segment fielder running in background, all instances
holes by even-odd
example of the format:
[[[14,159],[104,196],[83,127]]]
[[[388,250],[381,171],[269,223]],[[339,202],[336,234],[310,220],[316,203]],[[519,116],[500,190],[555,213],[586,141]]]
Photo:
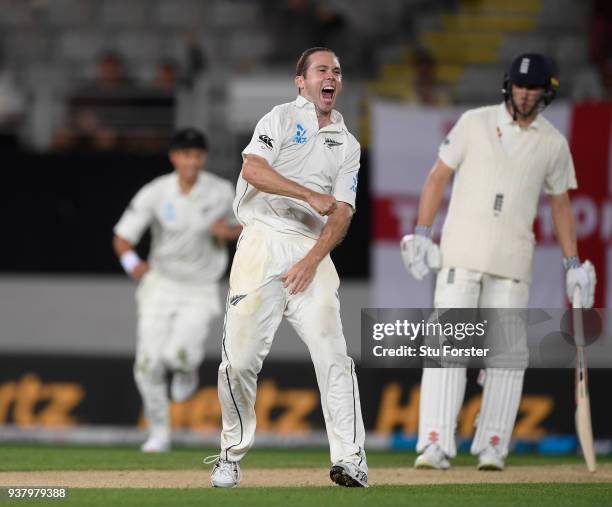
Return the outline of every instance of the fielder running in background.
[[[415,234],[402,238],[402,256],[408,270],[419,281],[433,268],[441,268],[437,276],[434,300],[435,308],[523,308],[527,307],[534,245],[533,225],[542,188],[549,195],[555,232],[564,256],[567,294],[571,302],[574,287],[580,286],[583,307],[592,307],[596,279],[593,265],[588,261],[581,264],[578,257],[574,220],[568,190],[577,187],[573,163],[566,139],[539,113],[553,100],[558,83],[553,76],[549,59],[539,54],[524,54],[514,60],[505,78],[502,104],[471,110],[463,114],[440,147],[438,160],[429,174],[422,191]],[[455,434],[456,420],[465,394],[466,368],[424,368],[421,387],[417,468],[447,469],[456,452]],[[479,456],[479,470],[503,470],[520,401],[524,374],[524,369],[487,368],[484,377],[484,393],[476,432],[470,452]],[[454,174],[454,182],[441,239],[441,267],[438,247],[431,240],[431,227],[449,181]]]
[[[217,283],[227,267],[228,255],[224,242],[237,239],[242,226],[232,224],[234,189],[229,182],[202,170],[207,160],[207,143],[203,134],[191,127],[177,132],[172,139],[169,156],[175,172],[154,179],[138,192],[115,227],[114,248],[126,272],[133,278],[140,281],[136,294],[138,313],[138,336],[134,372],[136,383],[143,400],[144,412],[149,430],[149,437],[142,447],[143,452],[164,452],[170,450],[171,438],[168,391],[166,374],[172,372],[171,395],[175,401],[186,401],[198,387],[198,369],[203,359],[204,345],[211,320],[221,313]],[[153,235],[149,261],[141,260],[133,249],[149,226]]]
[[[234,205],[236,216],[244,226],[231,271],[218,387],[223,423],[220,454],[212,471],[212,484],[217,487],[234,487],[240,482],[240,462],[254,442],[256,421],[254,409],[258,374],[284,315],[308,348],[314,365],[330,447],[332,466],[329,477],[342,486],[367,486],[367,468],[364,449],[364,430],[354,363],[348,355],[340,318],[339,279],[329,253],[345,237],[354,212],[360,156],[360,145],[348,131],[340,114],[333,107],[342,87],[342,76],[338,57],[328,48],[313,48],[304,52],[297,63],[295,82],[300,94],[295,101],[275,107],[259,121],[250,144],[243,150],[243,165]]]

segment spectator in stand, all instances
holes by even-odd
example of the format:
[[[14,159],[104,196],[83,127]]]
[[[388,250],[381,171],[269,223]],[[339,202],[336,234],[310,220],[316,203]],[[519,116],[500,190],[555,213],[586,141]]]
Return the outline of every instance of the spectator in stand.
[[[333,47],[339,53],[343,54],[343,71],[348,71],[352,76],[357,72],[367,72],[367,67],[361,63],[369,57],[366,53],[369,49],[364,37],[355,31],[341,11],[336,8],[333,3],[322,0],[286,0],[280,8],[273,2],[268,2],[269,7],[265,11],[270,13],[271,31],[274,35],[274,39],[283,42],[274,46],[273,51],[268,57],[269,63],[285,63],[293,60],[295,54],[301,52],[305,40],[312,46]]]
[[[100,54],[96,63],[96,74],[94,80],[80,91],[85,92],[92,91],[110,93],[120,91],[127,88],[131,88],[135,85],[128,75],[124,61],[120,54],[111,50],[106,50]]]
[[[276,2],[268,0],[264,8],[268,14],[267,18],[270,25],[270,31],[273,35],[273,39],[280,42],[273,45],[273,52],[268,56],[269,63],[275,64],[288,62],[294,59],[295,54],[300,54],[305,43],[315,46],[324,46],[317,38],[320,31],[319,21],[316,15],[315,6],[312,0],[287,0],[279,7]]]
[[[177,86],[178,80],[178,73],[176,64],[170,59],[162,59],[156,66],[154,87],[158,92],[173,94]]]
[[[177,64],[174,60],[167,58],[160,60],[156,66],[154,88],[163,92],[174,92],[178,90],[192,91],[198,79],[207,69],[207,62],[203,51],[197,42],[195,33],[189,31],[183,38],[185,43],[184,54],[181,64]]]
[[[174,115],[173,113],[174,126],[197,125],[204,129],[206,124],[202,119],[201,108],[202,104],[206,104],[207,91],[198,86],[208,67],[205,55],[197,40],[195,32],[188,32],[183,37],[184,45],[182,57],[178,61],[168,58],[160,60],[156,66],[153,87],[156,93],[166,95],[173,105]]]
[[[412,96],[408,98],[410,101],[421,105],[430,106],[437,106],[446,105],[451,102],[449,91],[437,80],[437,63],[431,54],[426,49],[417,49],[414,54],[413,61],[413,68],[414,72],[412,86]]]
[[[54,144],[56,148],[76,150],[111,150],[117,147],[119,139],[119,133],[108,117],[114,113],[109,109],[110,102],[116,97],[129,95],[137,92],[137,88],[128,76],[123,59],[118,53],[110,50],[105,50],[99,56],[96,62],[94,78],[76,90],[69,100],[69,112],[68,127],[59,130],[56,134]]]

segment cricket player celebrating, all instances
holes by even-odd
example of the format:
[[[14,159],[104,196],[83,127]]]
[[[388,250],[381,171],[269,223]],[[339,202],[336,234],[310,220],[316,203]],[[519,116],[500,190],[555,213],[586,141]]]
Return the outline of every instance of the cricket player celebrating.
[[[540,113],[554,98],[558,82],[553,76],[549,60],[541,54],[523,54],[513,61],[505,78],[503,104],[471,110],[463,114],[440,147],[439,156],[424,185],[419,203],[418,222],[415,234],[402,238],[401,251],[407,270],[419,281],[432,269],[438,269],[434,301],[435,308],[465,307],[522,308],[527,307],[534,245],[533,225],[541,189],[549,194],[556,235],[564,255],[563,264],[566,270],[566,290],[571,302],[574,287],[580,287],[583,307],[592,307],[596,280],[594,268],[589,261],[579,263],[574,221],[568,190],[577,187],[574,168],[567,141]],[[448,469],[450,459],[456,455],[455,433],[456,421],[465,392],[466,368],[452,368],[424,368],[421,387],[417,468]],[[484,375],[484,393],[476,432],[470,452],[479,456],[479,470],[503,470],[521,397],[524,369],[487,368]],[[452,174],[454,179],[448,212],[442,233],[440,249],[431,240],[431,227]]]
[[[224,241],[237,239],[242,227],[232,223],[234,190],[229,182],[202,170],[207,160],[207,143],[204,135],[195,129],[189,128],[177,132],[172,139],[169,156],[175,172],[155,179],[143,187],[135,196],[114,229],[114,248],[126,273],[140,282],[136,295],[138,311],[138,335],[134,374],[142,399],[150,436],[141,448],[145,452],[164,452],[170,449],[170,420],[166,378],[167,372],[172,372],[171,395],[175,401],[186,401],[198,387],[198,369],[203,359],[205,341],[211,320],[221,313],[217,283],[225,271],[228,260]],[[153,234],[149,262],[139,258],[133,249],[149,226]]]
[[[283,315],[287,318],[309,350],[315,369],[330,447],[332,464],[331,480],[343,486],[367,487],[367,468],[364,449],[364,430],[354,363],[348,355],[340,318],[339,279],[328,253],[345,237],[354,211],[360,155],[360,145],[349,132],[334,105],[342,89],[342,76],[338,57],[328,48],[313,48],[304,52],[297,63],[295,82],[300,94],[295,101],[275,107],[258,122],[250,144],[243,150],[243,164],[234,204],[235,214],[244,227],[232,266],[222,346],[223,359],[219,368],[218,389],[222,412],[221,452],[213,468],[211,480],[215,487],[235,487],[240,481],[240,462],[254,442],[256,421],[254,409],[258,375]]]

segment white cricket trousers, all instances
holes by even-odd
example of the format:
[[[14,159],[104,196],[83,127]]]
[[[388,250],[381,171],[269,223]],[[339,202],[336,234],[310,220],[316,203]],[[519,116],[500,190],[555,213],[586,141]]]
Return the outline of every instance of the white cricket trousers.
[[[221,457],[235,462],[242,459],[254,442],[256,425],[255,406],[258,374],[267,355],[282,317],[286,317],[308,349],[314,365],[329,442],[332,463],[341,459],[354,460],[358,465],[364,456],[364,443],[365,435],[354,363],[348,355],[340,318],[340,305],[338,297],[339,278],[329,255],[320,263],[313,280],[306,291],[292,296],[283,286],[282,276],[311,249],[316,241],[302,236],[280,233],[261,225],[251,225],[243,229],[232,265],[222,344],[222,357],[218,377],[218,390],[222,411]]]
[[[422,452],[428,444],[437,443],[449,457],[457,456],[455,434],[458,415],[465,395],[466,379],[466,367],[424,368],[421,385],[419,423],[418,452]],[[458,268],[443,268],[437,275],[434,303],[435,308],[527,308],[530,285],[524,282],[497,277],[480,272]],[[484,373],[484,392],[475,435],[471,449],[472,454],[478,454],[491,444],[505,457],[508,453],[508,448],[521,397],[524,369],[489,368]],[[518,347],[522,349],[524,336],[510,337],[520,343]],[[510,321],[508,328],[512,330],[519,328]]]
[[[165,277],[153,269],[144,275],[136,292],[138,315],[137,344],[134,371],[135,380],[143,401],[145,417],[151,434],[163,438],[169,438],[170,430],[169,400],[166,377],[168,371],[173,372],[177,371],[188,372],[198,369],[204,357],[204,346],[211,320],[220,314],[219,290],[216,283],[203,285],[179,283]]]

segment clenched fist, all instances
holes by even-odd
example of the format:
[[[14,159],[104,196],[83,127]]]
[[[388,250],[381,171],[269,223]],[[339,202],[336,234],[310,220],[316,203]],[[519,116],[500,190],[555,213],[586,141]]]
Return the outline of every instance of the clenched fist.
[[[316,210],[319,214],[323,216],[327,216],[331,214],[336,210],[337,206],[337,202],[334,196],[315,192],[312,192],[308,197],[307,201],[310,206]]]

